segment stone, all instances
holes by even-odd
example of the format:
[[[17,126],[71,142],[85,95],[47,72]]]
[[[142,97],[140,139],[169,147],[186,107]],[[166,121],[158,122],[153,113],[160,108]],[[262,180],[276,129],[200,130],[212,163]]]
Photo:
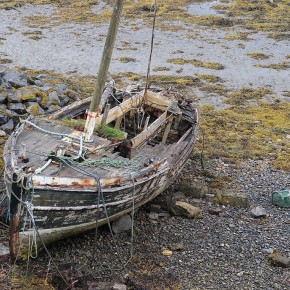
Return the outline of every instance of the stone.
[[[238,278],[239,277],[243,276],[244,272],[245,271],[240,271],[242,272],[237,273]]]
[[[184,180],[186,181],[182,181],[179,187],[179,191],[183,192],[186,196],[194,198],[204,198],[205,196],[208,192],[208,186],[203,182],[196,180],[192,181],[188,181]]]
[[[117,284],[117,283],[113,285],[112,289],[115,290],[126,290],[127,288],[127,286],[123,284]]]
[[[43,81],[36,79],[38,80],[34,80],[34,84],[41,87],[43,85]]]
[[[258,218],[265,217],[267,216],[267,212],[266,211],[263,207],[259,206],[257,206],[258,207],[254,207],[252,210],[251,208],[251,214],[254,218]]]
[[[171,211],[174,215],[181,216],[189,218],[195,218],[200,217],[201,211],[202,210],[198,207],[193,206],[190,204],[186,202],[180,201],[173,201],[170,207]]]
[[[7,69],[4,74],[2,78],[5,82],[10,84],[12,87],[17,88],[23,87],[28,85],[27,80],[27,79],[24,74],[23,75],[20,71],[13,69]]]
[[[171,250],[165,249],[161,251],[162,255],[167,256],[172,256],[173,252]]]
[[[25,106],[21,103],[12,103],[8,104],[8,109],[18,114],[22,115],[26,113],[27,113],[26,110]]]
[[[42,86],[41,90],[44,92],[48,92],[52,90],[53,89],[53,85],[49,83],[44,83]]]
[[[0,130],[0,137],[5,137],[7,134],[4,132],[6,131]]]
[[[17,90],[15,93],[7,93],[7,101],[10,103],[17,103],[21,102],[21,92]]]
[[[285,256],[287,255],[282,255],[281,253],[277,252],[274,253],[269,255],[268,258],[269,263],[273,266],[285,268],[290,268],[290,257]]]
[[[61,107],[57,105],[53,105],[49,107],[46,112],[48,113],[52,113],[56,111],[61,109]]]
[[[173,251],[178,251],[183,250],[184,246],[183,242],[178,242],[180,243],[173,243],[168,246],[169,249]]]
[[[67,85],[62,83],[60,84],[56,84],[56,87],[55,85],[56,90],[60,93],[62,93],[67,90]]]
[[[246,208],[249,207],[250,203],[249,200],[249,196],[248,194],[236,191],[234,190],[226,189],[224,190],[219,192],[214,200],[215,201],[221,204],[226,205],[237,206]]]
[[[1,111],[0,113],[0,125],[6,124],[8,122],[8,118],[5,114],[1,114]]]
[[[210,214],[215,215],[220,215],[218,214],[222,213],[223,209],[218,207],[213,207],[215,208],[209,208],[208,211]]]
[[[130,230],[132,225],[132,220],[130,216],[130,215],[127,214],[112,222],[112,229],[116,235],[117,234]]]
[[[154,220],[158,220],[159,216],[158,213],[150,213],[148,217],[150,218],[148,219]]]
[[[7,97],[5,95],[0,93],[0,104],[3,104],[7,102]]]
[[[159,195],[153,200],[153,202],[156,206],[160,206],[161,210],[164,211],[169,211],[168,203],[170,202],[171,198],[171,196]]]
[[[35,103],[30,102],[29,105],[26,110],[27,110],[28,113],[34,115],[41,115],[45,113],[45,111],[40,107],[38,103],[35,102]]]
[[[70,100],[67,96],[63,95],[60,95],[59,98],[60,102],[60,106],[62,107],[66,105],[70,102]]]
[[[77,93],[74,91],[67,89],[64,93],[71,99],[75,101],[77,101],[79,99]]]
[[[165,218],[170,216],[171,215],[167,212],[162,212],[158,213],[158,216],[161,217]]]
[[[49,95],[44,95],[41,100],[40,105],[43,109],[51,109],[52,111],[56,111],[54,110],[53,110],[53,106],[59,106],[60,102],[59,98],[58,97],[58,93],[56,91],[52,91],[47,94]]]
[[[274,253],[274,249],[272,248],[266,248],[268,249],[263,249],[263,252],[269,254],[273,254]]]
[[[5,132],[9,134],[12,133],[12,132],[14,128],[14,123],[13,119],[10,119],[7,123],[1,126],[1,129],[5,131]]]
[[[31,88],[24,88],[20,90],[21,94],[21,101],[26,102],[32,101],[36,101],[36,96],[35,89]]]

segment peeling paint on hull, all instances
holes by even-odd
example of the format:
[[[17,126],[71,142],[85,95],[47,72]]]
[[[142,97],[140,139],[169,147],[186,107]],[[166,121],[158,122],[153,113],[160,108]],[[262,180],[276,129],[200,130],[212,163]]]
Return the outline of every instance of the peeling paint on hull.
[[[18,160],[14,148],[17,148],[18,144],[28,139],[33,133],[29,127],[24,134],[22,125],[10,137],[5,145],[4,156],[6,167],[5,176],[8,193],[11,197],[10,210],[10,253],[13,259],[26,260],[29,254],[34,255],[33,250],[29,252],[29,245],[33,239],[38,250],[49,244],[62,239],[88,231],[96,227],[96,224],[101,225],[111,221],[133,210],[133,204],[137,208],[155,197],[168,187],[179,173],[193,150],[198,126],[198,112],[188,104],[184,121],[188,125],[182,136],[175,143],[164,145],[160,144],[161,151],[154,152],[157,157],[154,161],[142,168],[130,173],[117,170],[117,174],[104,174],[100,177],[101,193],[95,178],[84,176],[78,176],[72,172],[64,172],[57,176],[50,176],[47,170],[40,174],[31,173],[30,178],[20,179],[18,175],[21,170],[16,170]],[[192,123],[187,122],[189,111],[196,117]],[[43,126],[51,126],[58,127],[52,121],[42,122]],[[34,135],[41,140],[46,136],[38,132]],[[57,139],[51,138],[53,143],[62,142]],[[145,147],[141,144],[140,158]],[[25,188],[30,184],[29,190]]]

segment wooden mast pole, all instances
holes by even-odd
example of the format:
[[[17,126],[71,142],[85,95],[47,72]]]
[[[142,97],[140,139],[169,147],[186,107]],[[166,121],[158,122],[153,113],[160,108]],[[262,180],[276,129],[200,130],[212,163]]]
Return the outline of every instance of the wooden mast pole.
[[[123,0],[116,0],[115,2],[107,36],[103,52],[96,83],[90,105],[86,121],[84,132],[84,141],[90,141],[94,130],[96,117],[100,114],[102,110],[101,103],[101,98],[104,88],[111,59],[115,41],[120,19],[123,6]]]

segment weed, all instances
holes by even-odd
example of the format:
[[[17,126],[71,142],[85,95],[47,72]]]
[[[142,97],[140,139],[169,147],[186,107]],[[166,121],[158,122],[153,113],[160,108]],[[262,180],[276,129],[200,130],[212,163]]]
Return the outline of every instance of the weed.
[[[251,53],[247,53],[248,56],[255,59],[260,60],[268,59],[270,56],[271,55],[267,55],[263,53],[259,52],[253,52]]]
[[[194,59],[189,59],[191,60],[179,58],[174,58],[172,59],[168,59],[167,62],[180,65],[189,64],[199,67],[202,67],[210,69],[221,70],[225,68],[223,65],[215,62],[204,62]]]

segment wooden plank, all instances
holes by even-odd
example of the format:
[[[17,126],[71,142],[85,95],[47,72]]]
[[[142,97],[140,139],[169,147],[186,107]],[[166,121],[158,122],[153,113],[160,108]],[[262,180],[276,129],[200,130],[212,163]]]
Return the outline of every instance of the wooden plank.
[[[174,100],[172,97],[172,99],[164,96],[160,93],[155,93],[151,91],[147,91],[146,96],[144,96],[144,91],[143,91],[138,94],[132,97],[120,104],[120,105],[113,108],[109,111],[108,117],[106,123],[106,125],[122,116],[126,113],[137,107],[144,101],[144,104],[151,106],[151,107],[159,109],[163,111],[166,111],[170,105],[171,105]],[[96,124],[100,124],[103,117],[103,114],[96,118]]]
[[[157,130],[165,124],[167,115],[167,112],[164,112],[161,116],[150,125],[147,129],[142,131],[141,133],[131,140],[133,144],[132,147],[132,148],[136,148],[138,146],[144,141],[154,134]]]
[[[166,125],[164,133],[162,139],[162,144],[166,144],[166,141],[168,137],[171,127],[173,121],[173,117],[171,116],[168,121],[167,125]]]
[[[164,111],[166,111],[173,101],[177,101],[173,98],[170,98],[166,97],[161,93],[163,92],[156,93],[151,91],[147,91],[145,96],[144,99],[145,104],[161,110]]]
[[[108,117],[105,124],[108,124],[122,116],[133,108],[137,107],[142,103],[144,96],[144,92],[140,92],[142,93],[136,95],[122,103],[117,106],[113,108],[109,111]],[[96,125],[102,124],[101,123],[103,117],[103,114],[96,118]]]

